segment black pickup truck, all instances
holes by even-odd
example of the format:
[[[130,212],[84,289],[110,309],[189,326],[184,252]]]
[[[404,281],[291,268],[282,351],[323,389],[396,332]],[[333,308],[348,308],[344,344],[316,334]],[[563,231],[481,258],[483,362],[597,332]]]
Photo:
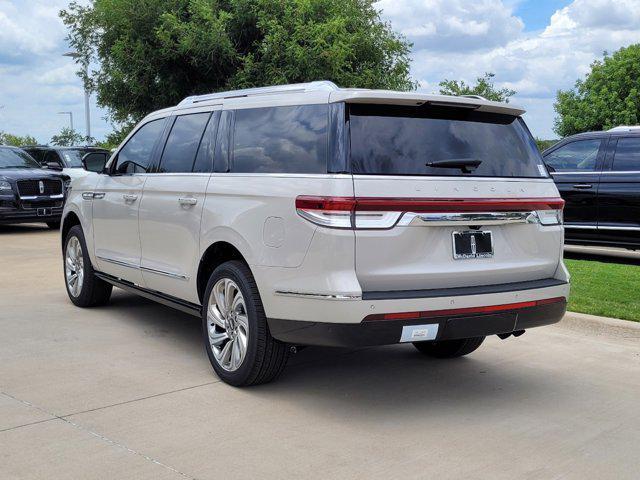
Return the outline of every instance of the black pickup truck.
[[[640,127],[617,127],[605,132],[591,132],[568,137],[543,152],[543,158],[562,196],[566,202],[564,213],[566,243],[622,247],[629,249],[640,249]]]
[[[16,147],[0,146],[0,224],[44,222],[52,229],[59,228],[66,192],[68,177],[61,174],[42,169],[38,163],[24,151]]]

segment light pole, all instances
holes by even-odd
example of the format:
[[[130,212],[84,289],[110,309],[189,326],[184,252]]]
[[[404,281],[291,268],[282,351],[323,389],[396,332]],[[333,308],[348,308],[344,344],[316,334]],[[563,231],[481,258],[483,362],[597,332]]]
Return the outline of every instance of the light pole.
[[[91,136],[90,119],[90,115],[89,100],[90,94],[88,90],[84,84],[84,95],[85,111],[86,133],[86,140],[88,143]],[[68,52],[62,55],[69,57],[76,59],[80,58],[80,54],[76,52]],[[85,66],[84,70],[85,78],[88,77],[88,66]]]
[[[69,111],[65,111],[61,112],[57,112],[58,114],[65,115],[69,115],[70,127],[70,128],[73,132],[74,129],[73,126],[73,112]]]

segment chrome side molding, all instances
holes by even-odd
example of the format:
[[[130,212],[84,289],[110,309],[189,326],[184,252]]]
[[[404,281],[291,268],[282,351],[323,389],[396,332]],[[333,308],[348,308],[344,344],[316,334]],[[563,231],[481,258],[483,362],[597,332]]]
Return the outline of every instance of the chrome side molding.
[[[290,291],[286,291],[276,290],[275,295],[312,299],[349,301],[362,299],[360,295],[353,295],[331,294],[325,294],[313,293]]]
[[[97,256],[98,259],[102,261],[125,267],[165,276],[181,280],[187,281],[191,278],[189,276],[182,274],[177,274],[170,272],[163,271],[150,268],[131,263],[108,258],[101,256]]]

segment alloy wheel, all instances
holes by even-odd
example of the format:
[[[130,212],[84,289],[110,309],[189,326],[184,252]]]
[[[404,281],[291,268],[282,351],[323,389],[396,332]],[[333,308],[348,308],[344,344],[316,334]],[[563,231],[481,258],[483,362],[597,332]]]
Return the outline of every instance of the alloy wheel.
[[[235,371],[240,367],[246,355],[248,342],[249,328],[248,317],[244,298],[237,284],[229,278],[222,278],[215,283],[210,295],[207,312],[207,321],[209,341],[215,360],[224,370]]]
[[[82,290],[84,275],[84,263],[82,249],[79,239],[75,236],[72,236],[67,243],[65,259],[65,274],[67,286],[69,291],[73,297],[78,297]]]

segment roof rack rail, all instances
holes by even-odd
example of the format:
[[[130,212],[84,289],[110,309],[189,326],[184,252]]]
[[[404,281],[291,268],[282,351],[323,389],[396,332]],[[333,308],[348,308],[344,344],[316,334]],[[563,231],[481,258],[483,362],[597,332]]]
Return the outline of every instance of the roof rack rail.
[[[200,95],[190,96],[182,100],[177,106],[181,106],[215,100],[263,95],[290,93],[298,93],[314,91],[333,91],[339,89],[332,81],[312,81],[314,82],[263,87],[236,90]]]
[[[488,101],[488,99],[480,95],[470,94],[466,95],[460,95],[460,97],[462,97],[476,99],[487,101]]]
[[[608,132],[612,132],[633,131],[640,131],[640,125],[636,126],[619,126],[609,129]]]

